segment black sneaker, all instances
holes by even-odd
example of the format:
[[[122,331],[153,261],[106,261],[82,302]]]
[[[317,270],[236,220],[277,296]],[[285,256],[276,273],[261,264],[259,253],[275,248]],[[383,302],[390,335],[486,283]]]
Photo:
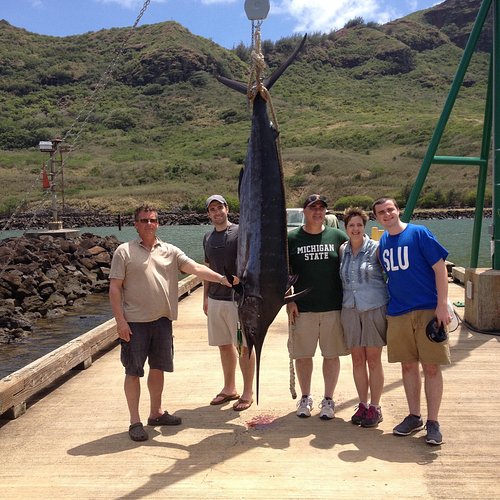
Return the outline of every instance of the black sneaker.
[[[443,442],[439,424],[437,421],[427,420],[426,425],[427,434],[426,437],[426,443],[430,445],[441,445]]]
[[[421,418],[414,415],[410,414],[399,424],[393,429],[393,434],[401,436],[407,436],[424,428],[424,424]]]

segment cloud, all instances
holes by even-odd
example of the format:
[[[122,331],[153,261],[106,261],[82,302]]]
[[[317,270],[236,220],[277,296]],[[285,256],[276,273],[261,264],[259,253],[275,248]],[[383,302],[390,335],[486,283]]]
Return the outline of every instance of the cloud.
[[[276,0],[272,6],[272,15],[285,15],[295,20],[295,32],[327,32],[341,28],[350,20],[356,17],[361,17],[366,21],[373,21],[384,23],[396,17],[396,12],[393,8],[386,6],[389,2],[381,0]]]

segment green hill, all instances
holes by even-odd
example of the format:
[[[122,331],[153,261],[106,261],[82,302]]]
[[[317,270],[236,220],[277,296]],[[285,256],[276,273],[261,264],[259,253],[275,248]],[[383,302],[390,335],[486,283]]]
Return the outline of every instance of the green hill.
[[[48,206],[50,200],[43,196],[39,177],[42,162],[49,156],[38,151],[38,142],[62,136],[70,150],[64,154],[64,202],[74,207],[123,212],[145,199],[158,203],[161,208],[201,208],[206,195],[220,191],[236,203],[238,175],[244,161],[251,117],[244,97],[218,84],[215,73],[246,81],[249,74],[249,48],[241,45],[230,51],[191,33],[175,21],[137,27],[127,41],[130,29],[114,29],[61,38],[37,35],[0,21],[0,212],[9,212],[19,205]],[[322,191],[332,202],[346,196],[376,197],[386,193],[404,201],[416,176],[463,51],[479,5],[476,0],[447,0],[442,4],[381,26],[355,18],[340,30],[326,34],[310,33],[304,52],[272,89],[273,103],[280,125],[288,203],[292,207],[311,192]],[[479,155],[487,78],[491,32],[485,31],[437,154]],[[421,206],[473,206],[477,172],[474,167],[433,167],[421,198]],[[274,43],[264,39],[262,48],[270,71],[285,59],[297,44],[299,37],[288,37]],[[265,39],[265,21],[261,30]]]

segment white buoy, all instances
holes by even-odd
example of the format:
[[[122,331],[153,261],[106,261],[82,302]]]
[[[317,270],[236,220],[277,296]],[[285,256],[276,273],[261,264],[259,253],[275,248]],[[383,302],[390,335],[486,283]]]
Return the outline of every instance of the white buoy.
[[[266,18],[270,9],[270,4],[269,0],[246,0],[244,6],[247,17],[252,21],[257,20],[262,20]]]

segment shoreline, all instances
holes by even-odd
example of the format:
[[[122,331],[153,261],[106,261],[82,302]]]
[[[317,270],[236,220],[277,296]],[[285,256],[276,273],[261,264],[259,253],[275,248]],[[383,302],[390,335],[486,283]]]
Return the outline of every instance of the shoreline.
[[[87,211],[81,211],[67,208],[60,215],[60,219],[63,223],[63,227],[69,229],[81,227],[98,227],[133,226],[133,216],[129,214],[121,214],[99,213]],[[17,215],[11,221],[11,216],[0,216],[0,228],[6,230],[46,229],[53,216],[50,211],[46,211],[38,213],[25,213]],[[473,219],[475,214],[475,208],[449,208],[447,209],[418,209],[414,211],[412,218],[420,220],[453,219]],[[206,213],[171,211],[159,211],[160,225],[205,225],[211,223]],[[230,213],[229,218],[231,222],[238,223],[239,213]],[[485,208],[482,216],[488,218],[492,217],[492,208]],[[341,220],[343,219],[343,211],[331,211]]]

